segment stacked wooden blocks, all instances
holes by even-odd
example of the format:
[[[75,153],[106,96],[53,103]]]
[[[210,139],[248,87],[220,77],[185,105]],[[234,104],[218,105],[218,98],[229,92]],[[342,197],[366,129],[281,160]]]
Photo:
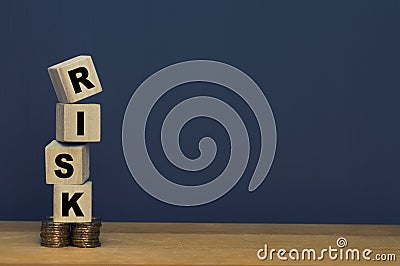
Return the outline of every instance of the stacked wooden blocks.
[[[59,102],[56,106],[56,139],[46,146],[45,151],[46,177],[46,183],[54,185],[53,222],[71,223],[92,222],[92,182],[87,180],[90,174],[89,168],[89,142],[99,142],[101,137],[100,104],[75,104],[79,101],[101,92],[102,88],[92,60],[90,56],[79,56],[47,68]]]

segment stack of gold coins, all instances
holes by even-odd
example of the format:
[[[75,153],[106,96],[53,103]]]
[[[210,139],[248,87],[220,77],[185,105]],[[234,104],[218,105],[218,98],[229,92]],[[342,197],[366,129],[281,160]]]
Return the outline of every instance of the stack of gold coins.
[[[100,235],[101,219],[96,217],[92,217],[92,222],[84,223],[77,223],[71,224],[71,244],[74,246],[84,248],[89,248],[100,247],[101,245],[99,238]]]
[[[67,246],[70,242],[70,225],[67,223],[58,223],[54,222],[52,216],[48,216],[42,221],[41,232],[41,245],[47,247],[52,247],[56,248],[63,247]]]

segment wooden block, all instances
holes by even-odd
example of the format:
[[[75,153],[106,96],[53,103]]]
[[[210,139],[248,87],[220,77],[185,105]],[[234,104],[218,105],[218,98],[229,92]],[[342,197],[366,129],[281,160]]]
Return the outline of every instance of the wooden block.
[[[102,88],[98,77],[91,56],[79,56],[47,68],[59,102],[64,103],[73,103],[91,96],[101,92]]]
[[[101,122],[100,115],[100,104],[68,104],[58,103],[56,107],[56,140],[64,142],[100,142],[100,126]]]
[[[89,144],[71,144],[61,143],[55,140],[46,146],[45,151],[46,177],[46,184],[82,184],[89,178]]]
[[[54,201],[53,210],[54,222],[91,222],[92,218],[92,182],[89,181],[82,185],[54,185]]]

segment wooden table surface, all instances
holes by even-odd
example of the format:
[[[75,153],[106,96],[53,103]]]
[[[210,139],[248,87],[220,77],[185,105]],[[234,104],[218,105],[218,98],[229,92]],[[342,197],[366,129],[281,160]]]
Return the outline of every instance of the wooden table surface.
[[[74,247],[58,248],[46,248],[40,246],[40,222],[19,222],[5,221],[0,223],[0,264],[15,265],[27,264],[68,265],[200,265],[376,265],[400,265],[400,226],[382,225],[322,225],[254,224],[210,224],[174,223],[103,223],[101,234],[102,248],[84,249]],[[374,259],[376,254],[392,254],[396,255],[396,261],[348,260],[331,260],[326,252],[324,260],[301,260],[297,261],[289,259],[285,261],[279,260],[275,252],[272,262],[268,257],[265,261],[257,258],[257,251],[267,244],[269,249],[284,249],[288,252],[292,249],[297,249],[301,253],[304,248],[317,250],[317,257],[322,249],[331,247],[338,248],[336,241],[340,237],[345,237],[348,245],[341,250],[358,249],[362,252],[366,248],[373,250],[370,257]]]

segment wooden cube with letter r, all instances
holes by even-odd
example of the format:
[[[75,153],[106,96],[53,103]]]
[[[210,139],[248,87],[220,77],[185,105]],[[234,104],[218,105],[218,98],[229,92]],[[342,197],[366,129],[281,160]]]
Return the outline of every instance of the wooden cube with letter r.
[[[83,222],[92,222],[92,182],[89,181],[82,185],[54,185],[54,199],[53,212],[54,222],[64,222],[68,223]]]
[[[99,142],[100,140],[101,129],[100,106],[99,104],[68,104],[58,103],[56,107],[56,140],[64,142]]]
[[[82,144],[62,143],[54,140],[46,146],[45,151],[46,177],[46,184],[82,184],[89,178],[89,144]]]
[[[78,56],[50,67],[48,69],[49,74],[54,88],[59,102],[64,103],[73,103],[91,96],[101,92],[102,88],[91,57],[89,56]]]

